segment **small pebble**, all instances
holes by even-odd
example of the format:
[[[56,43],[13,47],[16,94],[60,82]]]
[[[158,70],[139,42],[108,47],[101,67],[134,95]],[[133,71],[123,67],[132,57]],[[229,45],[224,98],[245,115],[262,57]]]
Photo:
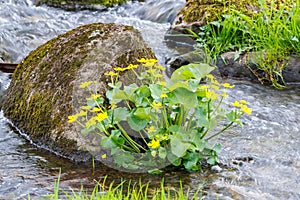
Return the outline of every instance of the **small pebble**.
[[[212,165],[211,170],[219,172],[223,171],[222,170],[222,168],[220,166],[216,165],[214,166],[213,167]]]

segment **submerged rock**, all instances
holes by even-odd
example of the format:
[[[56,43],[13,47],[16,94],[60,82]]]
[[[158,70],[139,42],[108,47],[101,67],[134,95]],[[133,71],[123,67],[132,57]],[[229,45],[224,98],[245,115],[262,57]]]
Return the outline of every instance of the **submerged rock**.
[[[89,159],[94,152],[100,151],[99,138],[94,134],[90,134],[83,136],[80,132],[81,128],[74,123],[67,123],[68,116],[77,113],[90,94],[84,89],[79,88],[80,83],[87,81],[97,81],[100,85],[97,92],[103,94],[107,88],[108,77],[103,74],[110,71],[115,67],[127,67],[130,63],[135,64],[137,58],[155,58],[155,56],[149,47],[145,43],[141,35],[137,30],[130,26],[111,24],[96,23],[82,26],[61,35],[49,41],[30,53],[18,66],[13,75],[11,83],[2,102],[2,108],[5,116],[11,120],[15,126],[28,135],[34,143],[52,150],[65,157],[78,161],[83,161]],[[132,74],[125,72],[121,77],[120,81],[133,82]]]
[[[215,75],[223,77],[247,80],[255,82],[259,82],[259,79],[263,79],[266,75],[264,71],[259,70],[259,66],[255,60],[257,56],[253,53],[250,52],[242,55],[238,55],[237,52],[227,52],[220,55],[217,59],[215,64],[217,68],[211,73]],[[300,57],[296,55],[293,55],[288,58],[286,62],[287,64],[282,71],[282,75],[285,82],[281,83],[292,87],[299,86],[300,80]],[[171,59],[168,64],[171,68],[170,71],[173,71],[184,65],[197,62],[209,62],[206,55],[204,51],[200,49],[176,57]],[[265,81],[261,83],[266,83]]]

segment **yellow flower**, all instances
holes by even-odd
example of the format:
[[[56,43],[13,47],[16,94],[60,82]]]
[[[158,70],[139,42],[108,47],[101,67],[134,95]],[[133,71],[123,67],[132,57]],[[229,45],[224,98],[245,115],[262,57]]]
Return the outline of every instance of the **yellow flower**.
[[[92,111],[93,112],[98,112],[102,111],[102,109],[98,107],[94,107]]]
[[[145,71],[148,72],[150,74],[156,74],[154,73],[158,70],[154,69],[150,69]]]
[[[240,104],[241,103],[244,105],[248,104],[248,102],[244,100],[240,100]]]
[[[145,62],[144,61],[142,65],[146,67],[151,67],[155,65],[158,61],[155,59],[146,59]]]
[[[155,103],[157,102],[154,102],[150,105],[156,110],[158,110],[162,107],[162,103],[161,102]]]
[[[110,106],[111,109],[114,109],[118,106],[114,103],[112,103]]]
[[[159,70],[164,71],[166,68],[158,64],[154,66],[155,68]]]
[[[212,85],[211,88],[215,90],[219,90],[220,89],[219,86],[215,85]]]
[[[88,128],[96,124],[96,119],[94,116],[93,118],[89,119],[85,124],[86,127]]]
[[[211,80],[215,79],[214,78],[214,76],[210,74],[206,75],[207,78]]]
[[[138,68],[138,65],[135,65],[132,64],[128,65],[127,69],[129,70],[132,69]]]
[[[115,76],[119,76],[117,75],[119,74],[112,71],[108,72],[110,73],[105,73],[106,76],[111,76],[111,77]]]
[[[88,100],[95,100],[101,97],[101,95],[99,94],[93,94],[88,98],[85,99]]]
[[[160,97],[161,98],[168,98],[167,94],[166,93],[162,93]]]
[[[87,111],[85,111],[81,110],[80,113],[77,114],[78,117],[85,116],[87,115]]]
[[[168,138],[168,134],[164,134],[162,137],[162,140],[166,140]]]
[[[108,156],[105,154],[104,154],[100,157],[103,159],[104,159]]]
[[[156,59],[150,59],[140,58],[142,59],[137,59],[138,62],[143,63],[156,63],[159,61]]]
[[[96,119],[96,120],[100,122],[107,118],[108,118],[108,116],[107,112],[103,112],[105,113],[101,113],[97,114]]]
[[[154,149],[159,147],[160,145],[160,141],[158,141],[154,139],[152,139],[152,140],[149,144],[148,142],[148,146]]]
[[[200,91],[201,90],[205,90],[209,88],[209,86],[207,85],[203,85],[199,86]]]
[[[248,115],[251,115],[252,111],[252,109],[247,107],[246,105],[242,105],[241,108],[242,111]]]
[[[122,72],[128,69],[126,68],[117,67],[113,69],[116,71],[118,71]]]
[[[71,115],[73,116],[68,116],[68,120],[69,118],[68,122],[70,123],[74,122],[78,119],[78,115]]]
[[[144,58],[140,58],[142,59],[137,59],[138,62],[142,63],[146,62],[146,59]]]
[[[93,81],[88,81],[86,82],[82,82],[79,87],[81,88],[85,88],[89,86],[89,85],[93,83]]]
[[[225,97],[223,98],[228,98],[228,94],[224,91],[221,93],[221,96]]]
[[[147,132],[150,133],[155,133],[156,131],[155,127],[153,126],[148,127],[150,128],[146,128]]]
[[[237,107],[241,107],[241,106],[240,102],[236,101],[233,103],[232,102],[232,106]]]
[[[224,83],[223,86],[225,88],[234,88],[236,86],[232,85],[228,84],[230,83]]]
[[[154,74],[154,77],[157,78],[162,78],[164,76],[161,74]]]
[[[81,109],[86,110],[88,110],[92,108],[89,106],[81,106]]]
[[[218,94],[213,91],[206,91],[206,97],[210,99],[215,100],[218,98]]]

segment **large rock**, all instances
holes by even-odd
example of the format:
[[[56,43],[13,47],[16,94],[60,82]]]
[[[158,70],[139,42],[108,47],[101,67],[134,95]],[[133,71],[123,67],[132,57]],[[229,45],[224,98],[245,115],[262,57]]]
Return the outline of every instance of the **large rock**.
[[[260,10],[260,1],[256,0],[252,1],[248,0],[186,0],[186,3],[179,13],[177,15],[173,23],[171,28],[171,32],[182,32],[187,33],[186,28],[192,29],[195,33],[199,32],[199,27],[204,25],[208,22],[216,21],[222,18],[222,15],[229,13],[230,9],[233,9],[238,11],[249,16],[255,16]],[[276,9],[280,8],[283,3],[279,0],[266,0],[266,6]],[[284,9],[289,9],[294,5],[294,1],[287,0],[284,1],[286,8]]]
[[[99,139],[93,133],[86,136],[81,135],[80,128],[73,123],[71,124],[67,122],[68,116],[76,113],[89,94],[83,89],[78,88],[81,82],[90,81],[96,81],[102,86],[97,90],[101,95],[107,88],[106,83],[109,79],[103,74],[112,70],[113,67],[126,67],[130,63],[135,64],[137,58],[155,58],[153,53],[143,40],[140,33],[134,27],[122,25],[97,23],[82,26],[63,34],[41,46],[29,54],[18,66],[13,75],[12,80],[2,103],[2,108],[5,115],[8,118],[23,132],[27,133],[34,142],[73,160],[82,161],[91,158],[91,154],[100,150]],[[133,82],[132,74],[125,72],[121,79],[122,81]]]
[[[255,59],[258,56],[251,52],[241,55],[237,56],[237,52],[226,52],[217,58],[216,63],[217,68],[212,72],[214,75],[223,77],[236,79],[247,80],[255,82],[259,82],[260,80],[265,84],[272,84],[269,82],[265,82],[261,80],[266,80],[266,75],[264,71],[258,69],[258,65]],[[299,87],[300,79],[300,57],[296,55],[291,55],[287,60],[287,64],[282,71],[282,76],[285,82],[280,84],[284,84],[288,87]],[[198,51],[194,51],[172,58],[169,63],[170,69],[171,72],[180,67],[186,65],[190,63],[201,62],[209,62],[206,55],[204,51],[200,49],[196,50]]]

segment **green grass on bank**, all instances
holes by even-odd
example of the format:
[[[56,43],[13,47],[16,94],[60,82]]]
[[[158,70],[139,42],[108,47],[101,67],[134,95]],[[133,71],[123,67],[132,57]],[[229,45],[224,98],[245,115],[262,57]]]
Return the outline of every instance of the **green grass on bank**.
[[[283,4],[280,8],[273,6],[268,6],[261,0],[260,11],[254,16],[248,16],[236,10],[231,10],[229,14],[223,16],[218,21],[210,22],[206,26],[200,27],[200,33],[198,34],[193,33],[197,40],[199,47],[204,48],[214,61],[222,52],[237,51],[236,58],[247,52],[256,52],[255,60],[258,66],[257,70],[253,71],[261,82],[271,82],[276,87],[281,87],[285,84],[282,75],[282,71],[286,66],[288,57],[293,54],[300,55],[300,1],[297,0],[293,7],[288,7]]]
[[[54,190],[52,194],[47,195],[44,199],[57,200],[62,200],[60,199],[69,200],[150,200],[187,200],[199,200],[204,199],[198,191],[192,193],[191,191],[183,188],[181,183],[178,190],[172,189],[168,189],[164,184],[163,179],[158,187],[159,188],[152,189],[149,188],[149,184],[133,184],[129,182],[124,181],[119,184],[110,183],[108,187],[106,186],[105,179],[102,183],[97,183],[92,191],[85,190],[82,186],[80,191],[65,192],[59,188],[60,180],[60,175],[57,181],[55,181],[54,186]],[[30,200],[30,197],[27,198]]]

